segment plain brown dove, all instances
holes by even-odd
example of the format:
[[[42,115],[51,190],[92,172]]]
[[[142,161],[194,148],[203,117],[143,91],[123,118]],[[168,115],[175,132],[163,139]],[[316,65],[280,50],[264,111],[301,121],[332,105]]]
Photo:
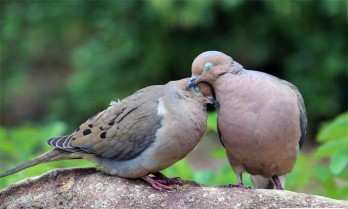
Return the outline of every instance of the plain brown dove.
[[[206,130],[206,103],[216,104],[210,86],[205,84],[186,89],[189,78],[170,82],[164,85],[149,86],[118,102],[114,102],[105,110],[90,118],[72,133],[71,135],[51,138],[47,143],[55,148],[32,160],[2,174],[0,178],[20,171],[31,166],[52,161],[83,158],[94,162],[99,166],[100,170],[108,174],[126,178],[142,178],[158,190],[167,189],[172,189],[168,184],[181,182],[180,180],[167,178],[159,172],[185,157],[198,143]],[[154,177],[147,176],[152,173]]]
[[[285,175],[292,171],[299,151],[305,139],[306,134],[307,122],[306,112],[303,99],[299,91],[293,84],[268,74],[262,72],[247,70],[243,69],[241,65],[225,54],[217,51],[209,51],[201,54],[193,61],[192,68],[192,75],[188,87],[201,82],[209,83],[213,88],[215,92],[216,98],[220,105],[218,112],[218,130],[220,139],[226,150],[227,156],[233,170],[236,174],[238,178],[238,185],[232,185],[244,188],[242,177],[242,172],[245,171],[252,175],[251,178],[256,188],[271,188],[284,189]]]

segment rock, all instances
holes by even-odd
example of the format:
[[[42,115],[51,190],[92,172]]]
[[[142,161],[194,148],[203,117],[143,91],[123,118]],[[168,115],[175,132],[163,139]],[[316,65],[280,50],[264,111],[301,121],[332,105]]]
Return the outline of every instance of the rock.
[[[41,176],[24,180],[10,186],[0,191],[0,208],[12,209],[13,208],[125,208],[273,208],[296,207],[332,207],[348,208],[348,201],[343,201],[331,199],[319,196],[287,191],[271,190],[251,190],[235,188],[229,188],[225,186],[208,187],[192,182],[185,181],[184,186],[175,185],[176,190],[170,191],[157,191],[141,180],[130,180],[106,175],[92,168],[77,168],[73,169],[60,169],[52,171]]]

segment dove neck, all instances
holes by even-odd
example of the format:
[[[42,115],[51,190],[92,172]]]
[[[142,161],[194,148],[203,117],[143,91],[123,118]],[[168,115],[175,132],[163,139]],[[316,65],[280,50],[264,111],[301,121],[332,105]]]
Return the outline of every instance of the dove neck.
[[[236,71],[229,71],[229,72],[222,75],[212,83],[212,85],[215,91],[217,100],[220,102],[225,102],[220,100],[223,98],[234,98],[235,96],[239,96],[239,92],[240,88],[243,88],[244,84],[243,80],[246,76],[246,71],[241,68],[238,72]]]

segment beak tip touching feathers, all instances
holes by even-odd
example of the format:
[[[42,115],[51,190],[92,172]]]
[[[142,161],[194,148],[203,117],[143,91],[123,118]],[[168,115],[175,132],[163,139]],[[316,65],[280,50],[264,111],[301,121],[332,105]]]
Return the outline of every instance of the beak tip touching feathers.
[[[54,149],[1,175],[0,178],[20,171],[31,166],[55,160],[83,158],[95,161],[105,173],[127,178],[142,178],[157,189],[171,189],[162,182],[176,182],[158,173],[163,169],[167,168],[187,155],[198,144],[206,129],[206,103],[213,104],[218,110],[218,131],[220,139],[226,149],[227,155],[230,163],[239,180],[239,186],[243,187],[242,172],[246,171],[253,175],[252,179],[257,187],[271,187],[269,181],[281,189],[285,181],[285,175],[291,171],[296,160],[298,149],[302,146],[305,136],[307,125],[306,112],[302,96],[295,86],[290,83],[264,73],[246,70],[226,54],[216,51],[209,51],[201,54],[192,62],[192,78],[169,82],[164,85],[150,86],[142,89],[122,100],[111,104],[108,108],[92,117],[84,123],[69,136],[51,138],[48,142]],[[150,178],[147,174],[154,174],[156,178]]]

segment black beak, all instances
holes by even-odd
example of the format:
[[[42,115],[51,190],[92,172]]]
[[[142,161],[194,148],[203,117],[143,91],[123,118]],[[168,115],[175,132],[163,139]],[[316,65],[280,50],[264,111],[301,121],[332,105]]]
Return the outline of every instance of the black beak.
[[[190,89],[195,83],[198,77],[199,76],[192,76],[189,81],[189,82],[186,87],[186,90]]]
[[[208,103],[212,104],[215,108],[219,109],[220,106],[218,101],[212,96],[208,96],[210,97],[207,97]]]

